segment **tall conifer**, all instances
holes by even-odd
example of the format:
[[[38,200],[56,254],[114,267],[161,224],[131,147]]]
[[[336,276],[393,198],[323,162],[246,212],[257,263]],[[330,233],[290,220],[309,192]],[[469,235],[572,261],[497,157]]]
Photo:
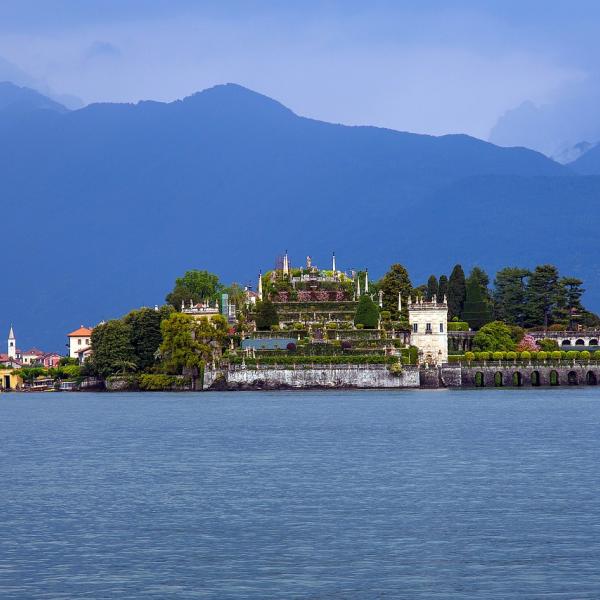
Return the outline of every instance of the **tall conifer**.
[[[453,269],[448,282],[448,304],[449,318],[451,319],[456,316],[460,318],[466,297],[466,284],[464,272],[461,265],[457,264]]]

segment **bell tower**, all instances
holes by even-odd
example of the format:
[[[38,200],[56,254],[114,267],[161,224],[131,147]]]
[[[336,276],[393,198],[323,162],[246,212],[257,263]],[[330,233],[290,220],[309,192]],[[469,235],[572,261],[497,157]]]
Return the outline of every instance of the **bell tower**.
[[[13,329],[12,325],[11,325],[8,337],[7,346],[7,353],[9,358],[16,358],[16,340]]]

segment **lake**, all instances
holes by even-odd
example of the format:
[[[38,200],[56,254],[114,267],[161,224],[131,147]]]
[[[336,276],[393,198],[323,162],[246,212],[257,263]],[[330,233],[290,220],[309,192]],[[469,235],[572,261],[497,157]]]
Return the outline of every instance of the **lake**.
[[[145,598],[307,598],[506,599],[510,598],[599,599],[600,591],[600,388],[437,391],[371,391],[169,394],[0,394],[0,595],[1,599]]]

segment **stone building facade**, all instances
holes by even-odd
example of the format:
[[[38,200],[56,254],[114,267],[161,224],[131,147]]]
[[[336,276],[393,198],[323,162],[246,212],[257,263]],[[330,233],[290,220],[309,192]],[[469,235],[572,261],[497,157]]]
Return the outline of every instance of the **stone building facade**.
[[[408,309],[411,338],[411,344],[417,347],[419,351],[419,360],[420,364],[439,365],[448,362],[448,340],[447,323],[448,309],[446,297],[439,303],[434,295],[431,302],[419,298],[413,303],[409,297]]]

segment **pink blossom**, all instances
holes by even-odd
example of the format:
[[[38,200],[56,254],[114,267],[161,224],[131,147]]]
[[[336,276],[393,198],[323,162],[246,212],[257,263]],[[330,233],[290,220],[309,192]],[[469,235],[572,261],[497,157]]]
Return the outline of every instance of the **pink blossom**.
[[[539,347],[534,338],[530,334],[526,334],[522,339],[517,346],[517,351],[521,352],[526,351],[539,351]]]

